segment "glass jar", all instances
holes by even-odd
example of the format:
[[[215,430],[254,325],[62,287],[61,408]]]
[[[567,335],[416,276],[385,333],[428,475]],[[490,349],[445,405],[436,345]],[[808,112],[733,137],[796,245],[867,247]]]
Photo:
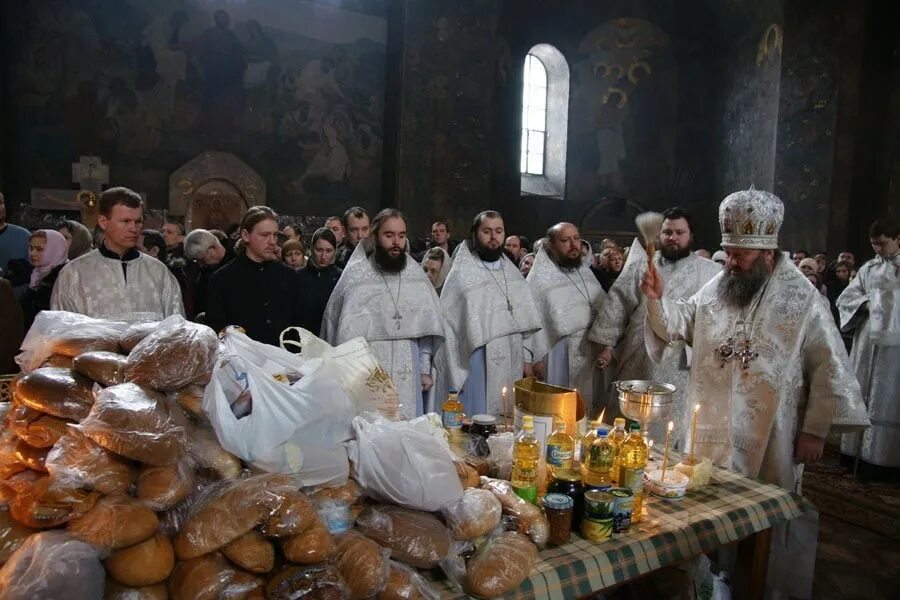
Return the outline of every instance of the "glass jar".
[[[571,533],[574,502],[568,495],[556,493],[548,493],[543,497],[542,504],[548,520],[549,526],[549,531],[548,544],[561,545],[569,542]]]
[[[579,473],[574,470],[556,470],[554,477],[547,489],[547,493],[555,493],[564,494],[570,497],[573,501],[573,527],[577,528],[580,523],[583,513],[583,498],[584,488]]]
[[[490,415],[481,414],[472,416],[472,423],[469,429],[469,433],[486,438],[497,433],[497,417]]]

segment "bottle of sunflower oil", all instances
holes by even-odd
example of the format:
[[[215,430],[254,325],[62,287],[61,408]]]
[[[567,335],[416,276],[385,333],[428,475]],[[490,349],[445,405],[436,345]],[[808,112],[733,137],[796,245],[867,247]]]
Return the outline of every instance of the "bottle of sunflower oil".
[[[642,437],[639,424],[633,422],[630,434],[620,447],[620,467],[618,485],[632,490],[633,495],[632,518],[632,523],[640,521],[644,489],[644,471],[646,467],[649,455],[649,450]]]
[[[524,499],[532,503],[537,503],[538,464],[540,457],[540,442],[535,438],[533,419],[532,415],[523,415],[523,421],[522,430],[515,440],[513,451],[513,463],[511,477],[511,483],[515,493]]]

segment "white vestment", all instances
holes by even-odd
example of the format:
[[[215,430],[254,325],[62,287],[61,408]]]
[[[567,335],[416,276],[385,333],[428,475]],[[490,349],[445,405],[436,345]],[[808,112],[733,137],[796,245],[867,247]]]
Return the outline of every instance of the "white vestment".
[[[408,254],[405,268],[399,273],[388,273],[378,267],[373,256],[368,256],[364,244],[358,244],[342,273],[326,306],[322,322],[321,337],[336,346],[356,337],[364,337],[382,366],[390,375],[399,394],[401,415],[405,418],[412,418],[430,410],[429,401],[423,397],[421,386],[421,374],[431,375],[433,354],[445,337],[446,325],[436,293],[420,266]]]
[[[843,331],[855,331],[850,358],[866,399],[867,409],[872,426],[863,433],[861,459],[873,464],[890,467],[900,467],[900,252],[889,259],[876,258],[863,265],[837,301]],[[853,456],[857,453],[860,433],[843,435],[841,453]]]
[[[481,413],[498,414],[502,411],[501,390],[506,386],[510,400],[514,397],[514,382],[521,378],[524,365],[522,338],[542,328],[542,320],[528,285],[517,268],[504,256],[494,263],[484,262],[468,241],[459,245],[454,253],[454,262],[442,289],[440,301],[453,334],[436,357],[439,387],[435,397],[442,402],[449,389],[461,390],[460,398],[468,415]]]
[[[122,321],[158,321],[175,314],[184,315],[181,293],[177,280],[163,263],[152,257],[142,253],[136,258],[126,262],[105,256],[98,250],[94,250],[71,261],[61,270],[52,292],[50,305],[52,310],[61,310],[83,314],[91,317]]]
[[[531,353],[531,362],[546,361],[546,382],[553,385],[577,389],[583,398],[586,415],[591,413],[596,363],[598,348],[587,339],[588,331],[606,295],[602,287],[587,265],[583,263],[577,268],[565,269],[553,261],[543,247],[538,253],[527,279],[535,301],[543,319],[543,328],[525,339],[526,361]]]
[[[589,339],[602,347],[609,346],[614,347],[614,364],[607,367],[611,380],[651,380],[673,384],[677,389],[670,419],[681,423],[686,412],[685,392],[690,370],[691,348],[680,336],[672,336],[657,363],[650,359],[644,341],[644,331],[646,311],[646,299],[640,291],[640,281],[647,269],[647,254],[636,238],[629,251],[628,258],[620,275],[610,289],[590,330]],[[676,262],[666,260],[656,251],[654,258],[655,267],[665,282],[665,297],[673,301],[689,298],[722,270],[721,265],[692,253]],[[609,385],[604,391],[604,402],[607,422],[621,415],[616,395]],[[658,440],[664,437],[665,422],[651,424],[650,437]],[[684,447],[683,429],[676,429],[671,440],[672,447],[679,450]]]

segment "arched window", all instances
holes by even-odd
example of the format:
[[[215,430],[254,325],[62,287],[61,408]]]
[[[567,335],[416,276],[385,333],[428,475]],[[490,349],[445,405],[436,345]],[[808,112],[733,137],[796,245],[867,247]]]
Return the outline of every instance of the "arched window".
[[[523,82],[521,152],[520,158],[521,190],[523,194],[562,198],[565,193],[565,185],[569,87],[569,67],[563,55],[554,47],[548,44],[538,44],[531,49],[525,57]]]

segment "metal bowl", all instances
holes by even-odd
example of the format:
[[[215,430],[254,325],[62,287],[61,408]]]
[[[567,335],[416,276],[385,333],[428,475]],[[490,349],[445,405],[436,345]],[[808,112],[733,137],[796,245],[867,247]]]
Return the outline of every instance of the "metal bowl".
[[[620,411],[628,418],[644,424],[665,420],[669,415],[674,404],[674,394],[677,389],[674,385],[667,383],[643,380],[626,380],[614,382],[618,394]]]

